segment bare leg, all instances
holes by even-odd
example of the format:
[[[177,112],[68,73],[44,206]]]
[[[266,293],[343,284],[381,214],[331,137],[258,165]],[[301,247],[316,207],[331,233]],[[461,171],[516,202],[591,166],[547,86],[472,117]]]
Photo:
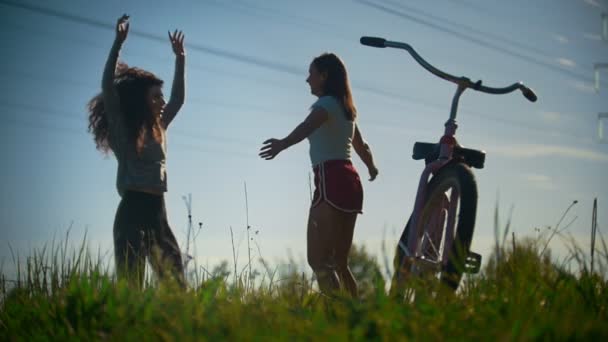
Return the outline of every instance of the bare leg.
[[[322,202],[310,210],[309,217],[307,235],[307,252],[308,262],[315,274],[320,288],[323,293],[330,295],[340,288],[339,280],[334,269],[333,260],[333,250],[334,232],[337,230],[336,223],[332,221],[333,217],[331,210],[334,210],[326,202]]]
[[[333,215],[340,224],[335,228],[339,228],[338,233],[334,238],[336,269],[342,285],[352,298],[358,298],[358,290],[356,281],[348,265],[348,256],[352,243],[355,225],[357,217],[357,213],[346,213],[334,209]]]

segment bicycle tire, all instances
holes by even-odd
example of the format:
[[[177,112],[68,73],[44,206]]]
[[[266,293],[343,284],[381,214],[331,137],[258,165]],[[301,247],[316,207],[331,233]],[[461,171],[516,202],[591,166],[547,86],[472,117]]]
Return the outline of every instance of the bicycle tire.
[[[458,187],[459,193],[459,208],[455,225],[455,233],[447,264],[440,276],[440,281],[455,292],[458,287],[464,270],[464,261],[471,245],[475,225],[478,195],[476,181],[470,168],[463,163],[457,162],[444,167],[433,177],[428,185],[426,199],[421,212],[420,226],[424,226],[425,217],[424,213],[432,210],[431,206],[439,194],[444,193],[445,189],[450,185]],[[395,270],[391,285],[391,294],[400,295],[403,289],[399,288],[400,282],[407,281],[399,279],[400,275],[399,268],[402,264],[405,256],[403,250],[397,245],[394,261]],[[400,243],[408,245],[411,216],[400,238]]]

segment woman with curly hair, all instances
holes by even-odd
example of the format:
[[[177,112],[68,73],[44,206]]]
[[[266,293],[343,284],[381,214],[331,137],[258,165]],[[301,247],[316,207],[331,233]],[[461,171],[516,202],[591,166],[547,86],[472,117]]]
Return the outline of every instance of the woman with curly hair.
[[[364,140],[356,120],[357,114],[350,88],[347,71],[343,61],[333,53],[324,53],[313,60],[309,68],[309,75],[306,81],[310,87],[311,93],[319,98],[311,107],[310,115],[286,137],[282,139],[269,139],[265,141],[260,153],[261,157],[268,160],[273,158],[282,151],[306,138],[310,141],[310,157],[314,173],[315,193],[310,207],[307,234],[307,254],[308,262],[316,276],[320,289],[328,295],[342,287],[354,298],[358,295],[357,285],[348,265],[348,256],[352,243],[357,214],[362,213],[363,191],[359,176],[351,161],[351,150],[354,149],[368,169],[371,182],[379,175],[369,146]]]
[[[116,185],[121,200],[116,213],[113,230],[116,270],[119,279],[126,279],[133,285],[142,288],[146,257],[160,279],[172,278],[182,287],[186,286],[180,249],[168,223],[163,193],[167,191],[166,158],[166,130],[184,103],[185,91],[185,65],[184,36],[181,31],[169,32],[169,38],[176,57],[174,78],[169,102],[165,103],[161,87],[164,82],[153,74],[144,70],[117,64],[119,53],[129,31],[128,15],[124,15],[117,21],[115,39],[105,66],[102,79],[102,92],[89,102],[89,130],[93,135],[97,148],[105,153],[112,151],[117,160],[118,166]]]

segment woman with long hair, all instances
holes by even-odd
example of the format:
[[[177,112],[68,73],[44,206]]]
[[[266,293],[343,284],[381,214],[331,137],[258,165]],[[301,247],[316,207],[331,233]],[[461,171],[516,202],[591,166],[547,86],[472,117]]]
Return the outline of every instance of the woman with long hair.
[[[311,62],[307,80],[312,94],[318,97],[306,119],[301,123],[284,139],[269,139],[265,141],[260,153],[261,157],[268,160],[273,158],[282,151],[306,138],[310,141],[310,157],[314,173],[315,192],[309,213],[307,233],[307,259],[316,276],[321,290],[328,295],[343,287],[352,297],[357,297],[357,285],[348,265],[348,255],[351,247],[357,214],[362,213],[363,191],[359,176],[351,161],[352,147],[367,167],[372,182],[378,174],[369,145],[365,142],[356,121],[357,113],[352,97],[346,68],[341,59],[332,53],[324,53]]]
[[[116,270],[119,279],[126,279],[133,285],[142,288],[146,257],[160,279],[173,279],[182,287],[186,286],[180,249],[168,223],[164,195],[167,190],[166,159],[166,130],[184,103],[185,93],[185,65],[184,36],[181,31],[169,32],[169,39],[176,57],[174,78],[169,102],[165,103],[162,91],[163,81],[147,71],[117,63],[120,50],[129,32],[129,16],[124,15],[117,20],[115,39],[109,54],[102,77],[102,92],[89,101],[89,130],[93,135],[97,148],[104,153],[112,152],[117,159],[118,167],[116,184],[121,200],[116,213],[113,230]]]

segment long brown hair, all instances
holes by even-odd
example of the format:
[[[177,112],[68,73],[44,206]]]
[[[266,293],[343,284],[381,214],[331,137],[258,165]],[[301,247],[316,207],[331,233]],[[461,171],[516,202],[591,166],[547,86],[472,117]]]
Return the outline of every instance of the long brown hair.
[[[155,86],[163,86],[163,81],[150,72],[134,67],[129,67],[125,64],[119,62],[115,76],[114,85],[120,99],[121,119],[126,129],[128,142],[134,143],[137,155],[141,153],[147,133],[152,135],[153,139],[158,142],[162,142],[162,128],[160,117],[154,114],[148,107],[146,100],[149,89]],[[106,117],[104,100],[101,93],[92,98],[88,103],[89,120],[88,131],[93,134],[97,149],[106,154],[112,149],[115,142],[111,141],[109,122]]]
[[[334,96],[342,105],[348,119],[352,121],[356,120],[357,112],[353,100],[345,64],[343,62],[339,57],[332,53],[324,53],[317,57],[312,62],[320,73],[326,73],[327,77],[324,84],[323,95],[327,95]]]

